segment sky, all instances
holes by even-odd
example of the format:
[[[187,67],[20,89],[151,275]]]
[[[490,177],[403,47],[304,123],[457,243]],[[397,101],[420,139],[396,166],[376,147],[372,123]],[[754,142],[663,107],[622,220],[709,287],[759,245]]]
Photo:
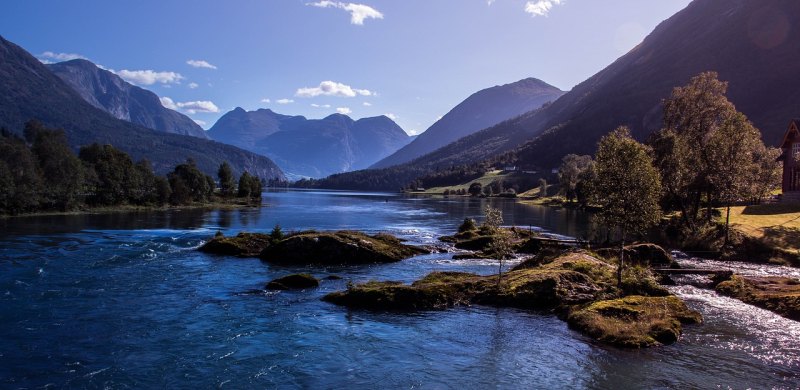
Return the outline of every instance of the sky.
[[[0,35],[18,44],[44,62],[57,62],[74,58],[87,59],[162,97],[162,104],[186,114],[208,130],[225,113],[239,106],[249,111],[265,107],[282,114],[321,118],[339,111],[356,119],[381,115],[392,117],[409,135],[421,133],[461,101],[480,90],[534,76],[565,91],[598,72],[638,44],[659,23],[685,7],[691,0],[357,0],[353,2],[324,0],[136,0],[84,0],[77,2],[54,0],[6,1],[0,8]]]

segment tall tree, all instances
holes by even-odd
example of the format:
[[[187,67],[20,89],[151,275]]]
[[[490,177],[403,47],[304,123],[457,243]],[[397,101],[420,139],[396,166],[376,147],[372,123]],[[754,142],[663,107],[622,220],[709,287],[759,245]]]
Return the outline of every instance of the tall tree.
[[[68,145],[65,134],[62,130],[53,130],[45,128],[40,122],[30,121],[25,125],[24,133],[28,141],[32,143],[31,149],[37,160],[40,174],[44,182],[42,194],[42,201],[46,204],[45,208],[56,208],[62,210],[67,210],[72,208],[80,202],[78,198],[82,191],[83,179],[83,166]]]
[[[235,195],[236,189],[236,182],[231,168],[227,161],[224,161],[220,166],[218,171],[218,175],[220,186],[221,193],[223,197],[231,197]]]
[[[640,233],[658,222],[661,215],[659,200],[661,192],[661,184],[659,174],[653,165],[653,161],[646,146],[634,140],[626,127],[620,127],[600,140],[595,160],[597,177],[593,186],[592,202],[602,207],[596,217],[601,224],[618,231],[620,236],[620,254],[617,272],[618,284],[621,284],[622,271],[624,266],[624,246],[628,235]]]
[[[575,154],[568,154],[562,159],[562,163],[558,170],[558,175],[560,190],[570,202],[577,197],[577,190],[582,179],[586,177],[585,171],[592,169],[593,161],[591,156],[585,155],[580,156]]]

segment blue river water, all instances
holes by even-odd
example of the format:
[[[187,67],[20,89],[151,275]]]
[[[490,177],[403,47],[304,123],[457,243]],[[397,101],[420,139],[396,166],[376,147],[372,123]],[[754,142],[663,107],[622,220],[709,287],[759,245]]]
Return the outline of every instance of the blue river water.
[[[583,238],[589,229],[588,217],[578,211],[525,205],[511,200],[413,198],[387,194],[317,191],[277,191],[265,193],[263,208],[228,211],[195,210],[13,218],[0,220],[0,388],[465,388],[726,388],[800,388],[800,324],[722,296],[689,282],[671,289],[704,315],[705,324],[686,327],[678,344],[643,350],[624,350],[599,344],[572,330],[553,314],[476,306],[410,314],[352,311],[320,301],[324,294],[346,288],[346,283],[388,279],[410,282],[434,270],[458,270],[488,274],[497,272],[496,261],[452,260],[452,253],[428,254],[393,264],[350,267],[279,267],[251,259],[229,258],[202,254],[194,250],[218,230],[230,235],[242,231],[269,232],[276,223],[286,231],[351,229],[395,234],[415,244],[436,245],[438,235],[451,234],[465,217],[478,217],[487,201],[502,210],[507,224]],[[290,292],[265,292],[262,286],[271,279],[295,272],[309,272],[320,278],[338,274],[342,280],[324,280],[318,289]],[[790,269],[751,267],[751,272],[796,272]]]

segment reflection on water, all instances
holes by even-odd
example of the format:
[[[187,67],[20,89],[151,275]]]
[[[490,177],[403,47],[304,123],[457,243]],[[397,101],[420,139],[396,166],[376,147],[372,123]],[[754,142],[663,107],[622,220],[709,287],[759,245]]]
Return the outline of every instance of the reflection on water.
[[[410,282],[434,270],[496,273],[497,261],[452,260],[449,253],[424,255],[393,264],[345,267],[284,267],[267,265],[256,259],[233,259],[201,254],[194,249],[220,229],[229,235],[241,230],[268,231],[278,222],[286,230],[347,228],[371,232],[388,231],[418,243],[435,243],[438,236],[452,233],[465,217],[479,218],[486,203],[502,209],[507,224],[542,229],[558,234],[581,236],[587,231],[587,216],[575,211],[521,205],[511,200],[410,198],[384,194],[308,191],[265,192],[265,208],[227,211],[179,211],[6,219],[0,225],[0,388],[65,387],[149,388],[153,387],[430,388],[772,388],[800,387],[799,324],[691,285],[671,288],[705,316],[706,324],[686,327],[683,339],[676,345],[639,351],[621,350],[601,345],[573,331],[553,315],[506,309],[471,307],[407,315],[351,311],[320,301],[324,294],[346,288],[346,283],[388,279]],[[268,280],[294,272],[309,272],[321,278],[335,274],[343,280],[323,280],[319,289],[296,292],[259,292]]]

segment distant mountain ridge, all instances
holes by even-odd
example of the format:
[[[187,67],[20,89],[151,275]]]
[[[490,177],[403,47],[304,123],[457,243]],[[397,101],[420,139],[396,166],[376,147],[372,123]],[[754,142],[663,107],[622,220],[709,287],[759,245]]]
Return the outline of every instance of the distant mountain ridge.
[[[129,83],[113,73],[98,67],[92,62],[82,59],[76,59],[68,61],[47,65],[52,72],[63,80],[80,94],[83,99],[94,106],[107,112],[118,119],[125,120],[152,129],[164,132],[194,136],[205,139],[210,139],[201,127],[187,116],[163,106],[158,96],[152,92]]]
[[[419,136],[416,140],[372,166],[372,168],[380,168],[405,163],[453,142],[465,136],[536,109],[549,102],[553,101],[562,96],[565,92],[536,78],[528,78],[512,83],[487,88],[473,94],[456,106]]]
[[[396,123],[386,116],[363,118],[356,121],[345,115],[333,114],[322,119],[308,119],[302,116],[291,116],[278,114],[266,108],[248,112],[238,107],[221,117],[208,132],[213,139],[241,147],[270,157],[289,175],[295,178],[306,177],[318,178],[332,174],[365,168],[392,153],[412,140]]]
[[[228,145],[195,137],[159,132],[118,119],[86,102],[77,92],[26,51],[0,36],[0,126],[19,134],[28,120],[35,119],[50,127],[63,129],[71,146],[76,148],[93,143],[110,144],[128,153],[136,160],[146,158],[151,161],[156,172],[163,174],[173,169],[177,164],[185,162],[187,158],[193,158],[202,171],[215,176],[220,163],[228,160],[236,174],[246,171],[265,179],[286,179],[280,169],[266,157]]]

